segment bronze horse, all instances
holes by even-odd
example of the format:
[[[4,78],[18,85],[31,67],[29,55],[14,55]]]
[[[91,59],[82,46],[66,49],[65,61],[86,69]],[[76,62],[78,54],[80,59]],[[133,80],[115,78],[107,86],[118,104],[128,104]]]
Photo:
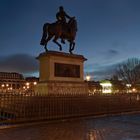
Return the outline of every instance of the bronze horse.
[[[47,43],[53,38],[53,42],[57,44],[59,46],[59,50],[62,51],[62,47],[60,43],[57,40],[60,38],[66,39],[69,43],[69,51],[71,54],[74,49],[75,45],[74,39],[75,40],[77,29],[77,23],[75,19],[76,18],[71,18],[67,24],[66,22],[63,26],[62,23],[56,22],[51,24],[49,23],[44,24],[43,29],[43,33],[42,38],[40,44],[44,46],[45,50],[48,51],[47,47]]]

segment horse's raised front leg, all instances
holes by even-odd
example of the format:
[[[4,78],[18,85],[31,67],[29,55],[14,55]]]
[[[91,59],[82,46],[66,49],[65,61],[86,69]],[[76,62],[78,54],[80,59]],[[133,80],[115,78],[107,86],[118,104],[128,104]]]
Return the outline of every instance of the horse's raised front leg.
[[[44,31],[41,39],[40,44],[41,45],[45,45],[45,42],[47,35]]]
[[[54,44],[55,43],[59,46],[59,50],[62,51],[62,47],[60,43],[57,42],[58,37],[55,37],[53,40]]]
[[[75,46],[75,42],[70,42],[70,45],[69,50],[70,54],[74,54],[71,52],[73,51]]]
[[[71,43],[73,44],[72,48],[72,52],[74,50],[75,46],[75,42]]]
[[[47,35],[47,28],[48,24],[44,24],[43,28],[42,39],[41,37],[40,45],[43,45],[44,46],[46,41]]]

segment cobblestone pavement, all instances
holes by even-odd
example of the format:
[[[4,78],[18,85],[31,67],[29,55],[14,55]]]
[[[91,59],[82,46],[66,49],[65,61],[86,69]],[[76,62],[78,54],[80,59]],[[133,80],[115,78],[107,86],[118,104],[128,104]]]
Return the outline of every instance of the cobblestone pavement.
[[[111,117],[107,117],[95,119],[87,119],[70,121],[57,123],[41,124],[29,126],[24,126],[15,128],[3,129],[0,130],[0,140],[140,140],[140,115],[122,115],[124,116]]]

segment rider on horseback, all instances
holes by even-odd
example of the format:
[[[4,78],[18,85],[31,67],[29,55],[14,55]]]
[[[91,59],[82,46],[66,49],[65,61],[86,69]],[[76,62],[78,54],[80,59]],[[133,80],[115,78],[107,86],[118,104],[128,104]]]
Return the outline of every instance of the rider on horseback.
[[[73,18],[69,16],[64,10],[63,6],[60,6],[59,8],[59,12],[57,12],[56,17],[57,19],[57,23],[62,25],[62,27],[64,27],[67,25],[67,21],[66,18],[70,19]],[[61,38],[61,41],[64,45],[65,43],[64,38]],[[64,28],[62,28],[62,29],[63,29]]]
[[[53,42],[59,46],[59,50],[62,51],[62,45],[57,41],[60,37],[62,43],[66,43],[64,41],[65,38],[69,43],[69,51],[71,54],[74,49],[75,45],[75,40],[77,29],[77,20],[76,22],[75,17],[71,17],[67,15],[62,6],[59,7],[59,11],[56,15],[57,21],[53,23],[45,23],[43,26],[43,32],[42,37],[40,43],[40,45],[43,45],[46,51],[48,51],[47,47],[47,43],[53,38]],[[67,20],[67,19],[69,19],[68,23]]]

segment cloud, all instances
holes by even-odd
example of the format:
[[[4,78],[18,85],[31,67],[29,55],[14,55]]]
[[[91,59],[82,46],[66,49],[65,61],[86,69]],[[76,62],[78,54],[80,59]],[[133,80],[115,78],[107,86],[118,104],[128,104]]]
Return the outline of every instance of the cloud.
[[[111,55],[118,55],[120,53],[118,51],[111,49],[107,52]]]
[[[107,79],[111,78],[111,77],[116,71],[118,64],[118,63],[114,64],[106,65],[108,64],[104,65],[100,65],[96,66],[96,68],[91,72],[85,72],[85,75],[88,74],[91,76],[91,79],[97,81],[98,80]]]
[[[119,51],[118,51],[114,49],[111,49],[107,51],[106,55],[106,59],[111,59],[116,57],[119,56]]]
[[[15,54],[15,55],[0,57],[0,71],[9,72],[18,72],[24,74],[34,73],[38,71],[38,63],[36,59],[34,59],[36,58],[32,56],[27,54]]]

